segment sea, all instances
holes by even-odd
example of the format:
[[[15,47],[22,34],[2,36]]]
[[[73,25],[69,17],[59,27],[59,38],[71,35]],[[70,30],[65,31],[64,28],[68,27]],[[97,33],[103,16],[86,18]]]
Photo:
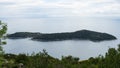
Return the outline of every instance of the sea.
[[[9,34],[17,32],[32,32],[49,33],[57,33],[68,32],[72,32],[82,30],[84,29],[89,30],[106,33],[108,33],[117,37],[117,40],[106,41],[96,42],[91,41],[87,40],[73,40],[55,41],[44,42],[40,41],[34,41],[29,38],[21,39],[6,39],[7,44],[2,46],[5,53],[19,54],[22,53],[29,54],[42,52],[43,48],[44,49],[48,52],[48,54],[56,58],[61,59],[62,56],[69,56],[69,55],[80,58],[80,60],[86,60],[90,58],[91,57],[99,57],[97,56],[102,55],[104,56],[106,52],[107,52],[109,48],[118,48],[118,44],[120,44],[120,17],[52,17],[48,18],[24,18],[6,19],[1,20],[6,23],[7,23],[8,27],[8,31],[6,32]]]

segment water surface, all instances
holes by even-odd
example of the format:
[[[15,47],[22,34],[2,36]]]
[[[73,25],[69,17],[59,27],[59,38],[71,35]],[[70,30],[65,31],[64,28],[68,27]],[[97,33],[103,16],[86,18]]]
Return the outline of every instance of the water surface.
[[[49,54],[54,57],[59,58],[63,55],[65,56],[70,55],[77,57],[78,57],[82,60],[88,59],[90,57],[95,57],[101,54],[104,55],[110,47],[118,48],[117,47],[117,46],[120,42],[120,30],[119,32],[120,26],[120,22],[119,18],[78,18],[80,17],[74,18],[74,17],[72,18],[49,18],[31,19],[9,19],[4,21],[8,23],[8,33],[21,32],[35,32],[48,33],[67,32],[71,32],[84,29],[96,31],[101,32],[105,32],[113,35],[117,37],[119,39],[110,41],[97,42],[93,42],[88,40],[69,40],[61,41],[43,42],[33,41],[28,38],[26,39],[19,39],[17,40],[7,39],[7,45],[3,46],[4,49],[6,53],[12,53],[16,54],[21,53],[27,53],[32,54],[30,53],[36,52],[36,53],[43,50],[44,49],[46,49]]]

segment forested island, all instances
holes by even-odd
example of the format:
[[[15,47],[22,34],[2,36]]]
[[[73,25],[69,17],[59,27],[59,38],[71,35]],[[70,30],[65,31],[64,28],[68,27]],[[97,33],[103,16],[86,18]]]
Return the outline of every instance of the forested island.
[[[81,31],[72,32],[58,33],[52,33],[48,34],[40,33],[24,32],[17,32],[12,34],[8,34],[7,37],[10,39],[14,39],[27,38],[31,38],[32,40],[43,41],[53,41],[68,40],[84,40],[99,41],[109,40],[113,40],[118,39],[116,37],[107,33],[95,32],[96,31],[84,30],[79,30]]]

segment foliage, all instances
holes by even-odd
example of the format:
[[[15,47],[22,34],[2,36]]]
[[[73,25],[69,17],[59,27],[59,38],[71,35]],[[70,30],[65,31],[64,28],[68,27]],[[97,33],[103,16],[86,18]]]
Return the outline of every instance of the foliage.
[[[4,59],[7,59],[3,61],[5,62],[3,63],[4,67],[11,68],[19,68],[20,63],[21,65],[22,63],[23,67],[28,68],[120,68],[120,45],[118,45],[118,49],[113,48],[109,48],[109,49],[105,56],[99,55],[99,56],[95,58],[91,57],[87,60],[84,60],[80,61],[78,57],[68,56],[62,56],[61,60],[60,60],[49,55],[46,51],[47,50],[43,50],[43,52],[40,52],[36,54],[34,53],[31,55],[21,54],[17,55],[11,54],[4,54]]]
[[[0,66],[1,66],[4,60],[4,56],[3,58],[4,52],[1,46],[1,45],[6,44],[6,42],[1,40],[6,37],[5,36],[7,30],[7,26],[4,22],[3,24],[0,20]]]
[[[0,20],[0,45],[5,44],[7,43],[3,42],[2,43],[2,39],[6,38],[5,37],[5,35],[7,31],[7,26],[4,22],[3,24]]]

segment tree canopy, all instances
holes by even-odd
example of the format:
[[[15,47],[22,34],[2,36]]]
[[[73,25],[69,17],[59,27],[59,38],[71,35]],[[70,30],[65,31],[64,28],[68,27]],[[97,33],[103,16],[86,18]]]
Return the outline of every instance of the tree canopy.
[[[6,38],[5,37],[7,30],[7,24],[4,23],[0,21],[0,45],[1,45],[6,44],[6,42],[2,40]],[[0,68],[3,62],[3,58],[5,58],[3,56],[4,52],[2,47],[0,46]]]
[[[4,23],[0,21],[0,45],[7,43],[3,41],[1,40],[4,39],[7,31],[7,24]]]

